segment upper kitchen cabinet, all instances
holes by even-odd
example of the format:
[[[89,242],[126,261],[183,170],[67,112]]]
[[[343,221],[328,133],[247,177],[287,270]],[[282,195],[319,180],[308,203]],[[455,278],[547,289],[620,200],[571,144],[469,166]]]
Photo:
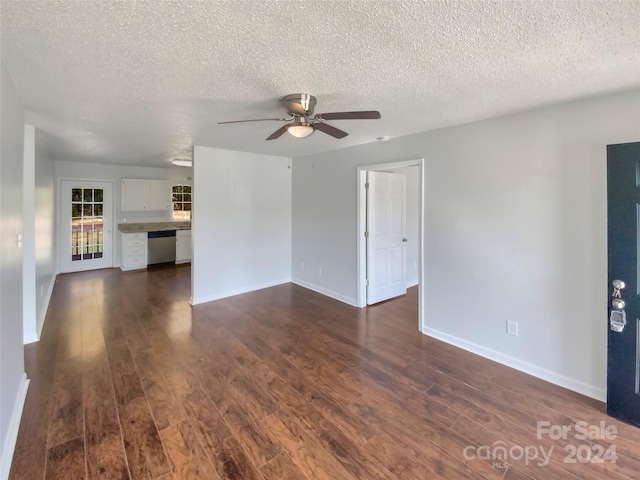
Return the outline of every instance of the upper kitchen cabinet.
[[[171,208],[171,190],[169,182],[164,180],[126,179],[122,179],[121,197],[122,199],[122,211],[160,211],[164,210],[169,211]]]
[[[169,181],[159,180],[151,180],[149,183],[149,210],[171,210],[171,189]]]
[[[123,179],[122,182],[121,192],[122,202],[122,211],[138,211],[149,210],[149,180],[133,179]]]

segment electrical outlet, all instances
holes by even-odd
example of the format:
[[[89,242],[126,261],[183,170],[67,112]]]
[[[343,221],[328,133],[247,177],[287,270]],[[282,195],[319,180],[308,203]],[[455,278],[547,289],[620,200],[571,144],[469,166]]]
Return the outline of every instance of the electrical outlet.
[[[322,276],[322,267],[318,267],[318,275],[321,276]]]
[[[514,321],[508,320],[507,323],[507,332],[509,335],[518,336],[518,323]]]

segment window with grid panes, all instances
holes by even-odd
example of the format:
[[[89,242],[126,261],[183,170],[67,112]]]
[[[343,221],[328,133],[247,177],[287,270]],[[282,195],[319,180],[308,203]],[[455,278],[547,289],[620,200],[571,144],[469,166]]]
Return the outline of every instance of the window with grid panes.
[[[191,220],[192,200],[192,189],[191,185],[174,185],[172,188],[173,220]]]

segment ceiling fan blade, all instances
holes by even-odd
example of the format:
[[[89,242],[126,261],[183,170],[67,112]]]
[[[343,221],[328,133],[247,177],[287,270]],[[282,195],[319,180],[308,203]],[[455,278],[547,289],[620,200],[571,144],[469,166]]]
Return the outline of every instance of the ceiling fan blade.
[[[249,122],[270,121],[290,121],[294,118],[271,118],[267,119],[258,119],[244,120],[232,121],[218,122],[218,124],[225,124],[240,123]]]
[[[266,139],[267,141],[276,139],[283,135],[287,130],[287,125],[285,125],[277,130],[267,138]]]
[[[377,111],[355,111],[351,112],[337,112],[316,114],[316,118],[320,118],[326,120],[336,120],[359,119],[381,119],[381,114]]]
[[[318,122],[313,124],[314,128],[323,132],[335,138],[340,139],[346,137],[348,133],[344,131],[322,122]]]

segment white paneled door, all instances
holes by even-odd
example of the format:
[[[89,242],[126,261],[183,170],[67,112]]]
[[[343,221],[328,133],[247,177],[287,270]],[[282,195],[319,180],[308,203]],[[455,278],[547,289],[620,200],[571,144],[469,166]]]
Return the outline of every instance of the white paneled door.
[[[405,243],[406,239],[406,175],[400,174],[368,171],[367,176],[367,275],[368,282],[367,291],[367,304],[374,304],[406,293]]]
[[[61,214],[60,219],[60,268],[63,273],[112,267],[113,233],[113,184],[108,182],[71,181],[60,181]]]

